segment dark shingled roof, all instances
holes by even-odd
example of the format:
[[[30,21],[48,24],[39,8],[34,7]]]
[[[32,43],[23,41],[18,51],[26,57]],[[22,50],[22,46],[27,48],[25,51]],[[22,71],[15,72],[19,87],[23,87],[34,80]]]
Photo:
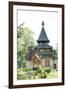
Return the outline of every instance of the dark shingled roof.
[[[44,29],[44,22],[42,22],[42,29],[39,37],[37,41],[39,43],[48,43],[49,42],[48,38]]]

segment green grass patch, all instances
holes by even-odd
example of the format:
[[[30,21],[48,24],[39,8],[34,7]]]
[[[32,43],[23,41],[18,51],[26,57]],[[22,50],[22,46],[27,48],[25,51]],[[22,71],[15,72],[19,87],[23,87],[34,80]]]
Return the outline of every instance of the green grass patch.
[[[49,79],[53,78],[54,79],[58,78],[58,71],[54,70],[52,71],[48,74],[47,75],[48,80]]]

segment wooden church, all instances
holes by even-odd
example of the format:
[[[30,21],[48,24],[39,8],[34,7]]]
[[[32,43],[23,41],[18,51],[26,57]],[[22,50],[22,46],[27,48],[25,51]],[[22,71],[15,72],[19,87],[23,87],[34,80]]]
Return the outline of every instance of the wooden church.
[[[53,51],[52,46],[49,45],[49,41],[46,33],[44,27],[44,23],[42,20],[42,27],[41,32],[37,41],[37,46],[33,48],[34,47],[29,47],[28,50],[29,51],[27,55],[26,67],[27,67],[31,68],[40,66],[45,67],[51,67],[53,70],[54,65],[53,67]]]

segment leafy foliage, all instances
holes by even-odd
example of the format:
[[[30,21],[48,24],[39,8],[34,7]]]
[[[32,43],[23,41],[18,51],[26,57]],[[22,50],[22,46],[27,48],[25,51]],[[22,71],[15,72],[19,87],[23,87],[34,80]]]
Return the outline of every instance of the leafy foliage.
[[[50,73],[51,72],[51,68],[49,67],[45,67],[44,71],[45,69],[45,72]]]
[[[34,38],[33,39],[34,33],[27,27],[22,27],[24,26],[20,27],[17,29],[17,58],[18,68],[25,67],[26,66],[26,62],[25,55],[26,55],[28,51],[28,47],[33,46],[35,45]]]
[[[58,49],[54,49],[53,51],[54,55],[53,56],[54,60],[57,59],[58,59]]]
[[[35,70],[32,70],[32,68],[19,68],[17,74],[17,79],[20,80],[26,80],[39,79],[50,78],[48,79],[53,78],[57,78],[58,76],[58,71],[54,70],[53,71],[51,70],[50,72],[48,68],[50,67],[47,68],[39,67]],[[46,70],[46,71],[45,72],[45,70]]]

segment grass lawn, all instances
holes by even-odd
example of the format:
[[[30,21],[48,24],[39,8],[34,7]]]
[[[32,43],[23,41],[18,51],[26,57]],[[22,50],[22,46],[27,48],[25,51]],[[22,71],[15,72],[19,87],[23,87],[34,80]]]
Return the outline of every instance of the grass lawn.
[[[55,71],[51,71],[51,72],[47,74],[47,78],[49,79],[53,78],[54,79],[58,78],[58,71],[54,70]]]

